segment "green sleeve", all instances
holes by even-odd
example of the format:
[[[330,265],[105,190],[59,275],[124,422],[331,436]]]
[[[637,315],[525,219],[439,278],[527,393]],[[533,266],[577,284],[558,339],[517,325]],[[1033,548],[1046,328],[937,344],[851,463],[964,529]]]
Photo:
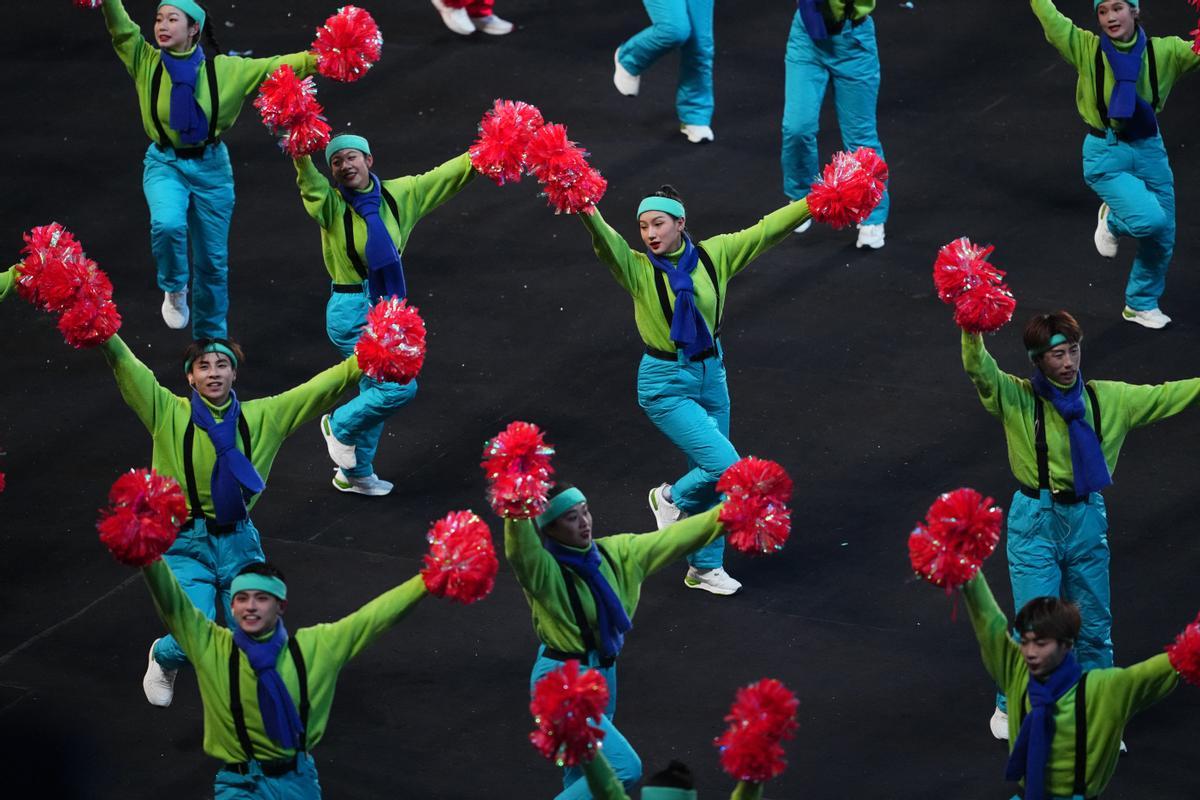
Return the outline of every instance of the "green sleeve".
[[[995,601],[981,569],[963,588],[963,594],[972,625],[979,643],[984,664],[989,674],[1002,689],[1006,689],[1020,669],[1024,668],[1019,648],[1011,638],[1009,623]]]
[[[731,796],[730,800],[762,800],[764,788],[764,784],[745,781],[740,781],[735,788]]]
[[[1178,37],[1161,37],[1153,41],[1166,43],[1170,57],[1174,63],[1174,71],[1177,76],[1188,74],[1200,68],[1200,54],[1194,50],[1192,42]]]
[[[595,757],[582,765],[588,787],[594,800],[631,800],[625,792],[622,783],[613,770],[602,751],[597,751]]]
[[[1171,665],[1167,653],[1161,653],[1148,659],[1121,670],[1107,686],[1111,691],[1110,697],[1120,703],[1126,719],[1163,699],[1175,689],[1179,682],[1179,676]]]
[[[113,372],[123,399],[134,412],[152,435],[156,433],[159,422],[166,419],[168,407],[177,397],[160,384],[151,370],[137,358],[118,335],[114,335],[101,346],[101,351]]]
[[[401,202],[409,204],[409,219],[416,220],[426,215],[455,195],[471,181],[475,174],[471,165],[469,153],[465,152],[428,171],[419,175],[399,180],[409,182]]]
[[[14,265],[4,272],[0,273],[0,302],[4,301],[13,290],[18,276],[17,271],[18,265]]]
[[[304,383],[283,393],[256,401],[266,407],[264,419],[271,421],[282,437],[289,436],[304,423],[329,410],[343,393],[357,382],[362,374],[358,366],[357,356],[352,356],[332,367],[323,371]]]
[[[812,217],[805,199],[794,201],[762,218],[757,224],[737,232],[720,235],[705,240],[701,243],[713,258],[720,279],[727,280],[737,274],[762,253],[784,240],[796,227]]]
[[[1200,379],[1189,379],[1154,385],[1135,385],[1127,384],[1122,387],[1120,403],[1128,415],[1128,428],[1133,429],[1175,415],[1195,404],[1200,397]]]
[[[294,160],[297,176],[297,183],[306,212],[323,228],[332,228],[342,213],[344,206],[339,194],[314,164],[311,156],[306,155]]]
[[[309,50],[294,53],[264,58],[249,58],[233,56],[217,56],[224,62],[222,76],[227,82],[231,80],[243,97],[248,97],[258,91],[260,85],[267,77],[284,64],[290,65],[300,79],[316,73],[317,63],[315,54]]]
[[[131,76],[135,76],[136,65],[156,48],[145,40],[138,25],[132,20],[123,5],[122,0],[104,0],[102,9],[115,51]]]
[[[219,627],[194,605],[181,588],[175,576],[166,563],[160,558],[141,570],[148,586],[158,614],[168,630],[176,639],[186,654],[194,661],[198,659],[199,655],[208,651]]]
[[[372,643],[384,632],[408,615],[428,593],[422,576],[418,574],[366,604],[356,611],[335,622],[322,624],[304,629],[307,635],[311,635],[323,653],[327,653],[337,664],[344,664]]]
[[[1016,407],[1015,397],[1007,403],[1008,396],[1022,391],[1019,379],[1000,370],[995,360],[987,350],[981,335],[962,331],[962,358],[964,369],[975,387],[985,409],[995,416],[1002,418],[1003,406]]]
[[[1031,0],[1031,7],[1043,27],[1047,41],[1054,46],[1065,60],[1082,73],[1094,59],[1098,38],[1096,34],[1078,27],[1057,9],[1052,0]]]
[[[581,213],[578,217],[591,234],[594,251],[599,259],[609,270],[618,283],[632,295],[637,296],[643,279],[643,271],[640,263],[621,235],[605,222],[598,208],[593,214]]]
[[[701,548],[725,532],[718,516],[723,506],[719,505],[704,513],[688,517],[659,531],[623,537],[626,551],[642,571],[643,576],[652,574],[667,565]]]
[[[559,580],[560,570],[552,555],[543,546],[540,537],[531,520],[504,518],[504,537],[505,555],[519,583],[526,591],[535,596],[540,596],[544,594],[547,583],[552,580]]]

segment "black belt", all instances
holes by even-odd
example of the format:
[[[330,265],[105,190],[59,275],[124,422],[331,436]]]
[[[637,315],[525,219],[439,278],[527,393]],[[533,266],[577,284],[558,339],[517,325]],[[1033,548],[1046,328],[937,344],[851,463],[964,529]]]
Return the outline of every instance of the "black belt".
[[[653,358],[664,361],[676,362],[679,360],[677,352],[671,352],[658,350],[647,346],[645,349],[645,353]],[[709,348],[686,360],[692,362],[698,362],[716,356],[717,352],[715,348]]]
[[[280,777],[296,770],[298,766],[298,757],[294,755],[290,758],[271,761],[224,763],[222,769],[242,775],[250,774],[252,764],[257,762],[264,776],[271,777]]]
[[[211,535],[226,535],[233,532],[237,529],[237,523],[218,524],[214,519],[208,518],[203,518],[207,533]],[[187,530],[193,528],[197,519],[193,518],[185,522],[181,527],[182,530]]]
[[[1072,505],[1087,502],[1088,496],[1079,496],[1072,492],[1066,491],[1058,491],[1056,492],[1051,492],[1051,497],[1055,503],[1066,505]],[[1026,496],[1035,499],[1040,499],[1040,491],[1021,485],[1018,490]]]
[[[1107,137],[1107,131],[1094,128],[1088,126],[1086,129],[1088,135],[1099,138],[1106,139]],[[1131,139],[1122,133],[1113,129],[1114,136],[1120,141],[1127,142],[1137,141],[1140,139]],[[1142,138],[1150,138],[1148,137],[1139,137]]]
[[[331,290],[335,293],[356,293],[360,294],[364,291],[362,283],[350,284],[340,284],[334,283]]]
[[[553,660],[564,662],[571,660],[579,661],[584,668],[588,667],[589,657],[587,653],[561,651],[546,646],[543,651],[544,656]],[[615,662],[615,658],[609,657],[604,657],[599,660],[599,666],[606,668],[611,667]]]
[[[169,150],[174,152],[177,158],[187,160],[202,158],[205,154],[208,148],[208,143],[196,147],[180,148],[156,144],[160,151],[165,153]]]

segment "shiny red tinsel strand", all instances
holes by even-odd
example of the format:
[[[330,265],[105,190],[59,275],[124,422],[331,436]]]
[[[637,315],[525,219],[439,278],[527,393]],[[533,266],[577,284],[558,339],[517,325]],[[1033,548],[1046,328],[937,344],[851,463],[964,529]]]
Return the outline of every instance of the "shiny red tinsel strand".
[[[519,182],[526,168],[526,152],[534,133],[544,125],[544,120],[538,108],[523,102],[496,99],[493,107],[483,117],[479,126],[479,136],[469,150],[470,157],[473,168],[499,185]]]
[[[437,597],[446,598],[468,605],[484,598],[492,591],[498,569],[498,562],[490,531],[486,523],[470,510],[451,512],[434,524],[425,537],[430,546],[420,573],[429,592]]]
[[[1165,648],[1172,666],[1181,676],[1185,680],[1195,686],[1200,686],[1200,614],[1195,621],[1186,627],[1176,638],[1174,642]]]
[[[763,783],[782,774],[787,765],[782,744],[783,739],[792,739],[799,725],[795,719],[799,701],[779,680],[765,678],[754,684],[738,689],[735,700],[725,720],[729,725],[725,732],[713,741],[720,750],[720,762],[726,773],[737,780]]]
[[[300,80],[289,65],[284,64],[272,73],[261,85],[253,106],[259,109],[263,123],[273,132],[280,136],[280,147],[293,159],[320,151],[330,140],[330,128],[323,114],[323,108],[315,99],[316,90],[311,76]]]
[[[1000,286],[1005,273],[988,262],[988,257],[994,250],[994,246],[980,246],[964,236],[956,239],[940,248],[933,269],[933,281],[940,300],[944,303],[953,304],[957,298],[969,290],[981,285],[991,285]]]
[[[728,468],[717,483],[717,492],[726,496],[718,519],[726,527],[728,543],[740,551],[752,554],[767,554],[781,550],[790,533],[791,523],[788,503],[793,487],[791,479],[777,462],[751,457],[743,458]]]
[[[82,9],[91,10],[97,9],[101,7],[103,0],[73,0],[73,4],[77,7]]]
[[[875,172],[881,169],[886,175],[886,165],[881,166],[882,160],[865,165],[852,153],[838,152],[824,169],[820,178],[812,187],[806,198],[809,209],[814,219],[838,229],[863,221],[882,199],[883,183],[875,177]]]
[[[406,300],[393,297],[381,300],[368,312],[367,323],[356,345],[355,351],[362,371],[375,380],[400,383],[407,383],[417,376],[422,368],[426,352],[426,329],[416,307],[408,305]]]
[[[951,590],[959,587],[974,576],[986,558],[991,555],[999,541],[1003,514],[991,497],[984,497],[974,489],[961,488],[939,496],[927,511],[924,522],[916,525],[908,540],[910,562],[916,574],[933,584]]]
[[[533,134],[527,149],[526,163],[528,171],[542,183],[549,203],[559,213],[592,213],[607,188],[607,182],[586,160],[587,152],[568,139],[566,128],[560,124],[546,124]]]
[[[173,543],[181,525],[187,518],[188,508],[179,485],[174,479],[146,469],[130,470],[116,480],[109,494],[109,506],[101,511],[101,517],[97,524],[101,540],[117,560],[130,566],[143,567],[158,559]]]
[[[104,342],[120,329],[121,318],[112,299],[113,286],[107,275],[85,254],[79,242],[57,222],[34,228],[24,235],[24,246],[16,286],[19,295],[44,311],[59,314],[58,328],[68,343],[77,348],[95,346]]]
[[[346,82],[357,81],[380,59],[383,40],[376,22],[366,10],[352,5],[348,5],[341,8],[318,29],[311,48],[316,54],[318,70],[321,75],[339,81]]]
[[[495,514],[508,518],[525,519],[538,515],[545,509],[554,471],[550,461],[555,449],[545,441],[543,432],[533,423],[514,421],[484,445],[482,466],[488,483],[488,500]]]
[[[884,159],[871,147],[860,147],[851,154],[860,165],[880,186],[881,191],[885,189],[889,174],[889,169]]]
[[[596,670],[588,669],[581,672],[579,661],[572,659],[543,677],[535,684],[530,709],[537,727],[529,736],[531,742],[543,756],[561,766],[573,766],[590,761],[600,747],[605,733],[598,725],[609,699],[609,691],[603,675]]]

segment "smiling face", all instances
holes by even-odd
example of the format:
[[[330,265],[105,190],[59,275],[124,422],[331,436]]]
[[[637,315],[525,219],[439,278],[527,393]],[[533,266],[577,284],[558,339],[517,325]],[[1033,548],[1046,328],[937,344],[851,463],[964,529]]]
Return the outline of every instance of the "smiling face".
[[[194,23],[189,23],[189,19],[185,12],[174,6],[168,5],[163,5],[158,8],[155,19],[154,32],[156,42],[160,48],[171,52],[182,53],[190,48],[199,34],[200,26]]]
[[[339,184],[349,189],[356,190],[362,190],[371,185],[370,171],[373,165],[373,157],[359,150],[351,148],[345,148],[334,153],[329,163],[333,178]]]
[[[1060,666],[1073,646],[1070,642],[1065,642],[1052,638],[1042,637],[1032,631],[1027,631],[1021,636],[1020,649],[1030,673],[1034,678],[1043,681]]]
[[[231,611],[239,628],[248,635],[254,637],[273,631],[280,615],[284,613],[287,603],[267,592],[253,589],[236,592],[231,599]]]
[[[639,226],[642,239],[647,248],[656,256],[662,256],[677,251],[680,246],[685,225],[685,218],[676,218],[662,211],[650,210],[639,215]]]
[[[229,356],[223,353],[210,352],[202,354],[195,359],[187,376],[189,384],[206,400],[213,405],[219,407],[225,404],[235,381],[237,373]]]
[[[1106,0],[1097,7],[1097,15],[1101,30],[1114,41],[1127,42],[1132,40],[1136,34],[1137,22],[1140,12],[1139,8],[1131,5],[1125,0]]]
[[[582,502],[573,506],[547,526],[543,531],[550,537],[561,544],[580,549],[590,548],[592,541],[592,516],[586,502]]]
[[[1080,368],[1081,360],[1081,350],[1079,342],[1067,342],[1053,347],[1037,359],[1037,366],[1046,377],[1060,386],[1069,387],[1074,385]]]

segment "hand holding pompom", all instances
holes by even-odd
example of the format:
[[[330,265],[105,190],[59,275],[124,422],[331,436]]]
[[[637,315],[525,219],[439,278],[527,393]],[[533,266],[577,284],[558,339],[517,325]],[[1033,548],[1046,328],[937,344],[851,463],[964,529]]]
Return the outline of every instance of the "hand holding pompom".
[[[887,172],[887,165],[872,149],[862,148],[854,153],[838,152],[824,169],[820,179],[813,184],[806,200],[813,219],[838,229],[864,221],[882,199]]]
[[[1006,286],[983,284],[967,291],[955,301],[955,323],[966,332],[974,334],[989,333],[997,331],[1011,320],[1016,306],[1016,300]]]
[[[961,586],[975,575],[985,559],[991,555],[999,541],[1003,513],[990,497],[985,498],[972,488],[961,488],[938,496],[927,512],[924,523],[918,523],[909,538],[910,563],[917,574],[934,585],[945,587],[948,592]]]
[[[425,537],[431,546],[425,556],[421,575],[429,592],[438,597],[451,599],[466,605],[481,600],[491,592],[498,569],[498,562],[488,525],[470,510],[452,512],[436,522]]]
[[[547,124],[534,133],[527,149],[526,161],[530,172],[543,184],[550,205],[559,213],[592,213],[606,190],[607,182],[586,160],[587,152],[568,139],[565,126],[558,124]]]
[[[1165,648],[1172,666],[1184,680],[1195,686],[1200,686],[1200,614],[1195,621],[1186,627],[1176,638],[1174,642]]]
[[[16,285],[18,294],[42,310],[60,315],[58,327],[67,342],[76,348],[96,346],[106,341],[120,329],[121,318],[112,299],[113,287],[106,274],[85,254],[79,242],[57,222],[33,229],[24,235],[25,246]]]
[[[472,165],[475,170],[500,185],[519,182],[526,167],[526,152],[533,134],[544,125],[543,117],[537,108],[524,102],[496,99],[493,108],[483,116],[479,126],[479,136],[469,150]]]
[[[152,470],[140,469],[129,471],[116,480],[109,494],[109,507],[101,511],[101,517],[97,525],[101,540],[117,560],[129,566],[144,567],[158,559],[173,543],[183,522],[187,519],[188,509],[179,485],[173,478],[160,475]]]
[[[514,421],[502,432],[485,444],[482,464],[488,484],[488,500],[494,512],[500,516],[515,519],[528,519],[541,513],[545,508],[554,470],[550,460],[554,452],[553,446],[545,442],[543,432],[535,424]]]
[[[798,707],[798,700],[782,683],[774,679],[763,679],[756,683],[739,689],[725,721],[730,723],[728,729],[713,742],[720,750],[720,762],[726,773],[740,781],[763,783],[783,773],[787,765],[781,741],[793,738],[798,726],[795,718]]]
[[[780,465],[772,461],[747,456],[729,467],[722,475],[717,485],[717,491],[726,497],[718,518],[728,531],[727,542],[740,551],[752,554],[767,554],[781,550],[790,533],[790,510],[786,504],[792,492],[792,481]]]
[[[548,673],[535,684],[530,709],[538,728],[530,734],[530,740],[543,756],[561,766],[573,766],[590,761],[595,755],[605,734],[598,725],[610,698],[607,684],[601,672],[590,669],[581,672],[578,660],[568,660],[563,666]]]
[[[367,323],[356,345],[355,351],[361,368],[365,374],[376,380],[400,383],[407,383],[417,376],[422,368],[426,352],[426,329],[416,307],[408,305],[406,300],[393,297],[381,300],[368,312]]]
[[[977,245],[966,237],[960,237],[939,249],[933,269],[933,281],[940,300],[955,307],[955,323],[969,333],[986,333],[996,331],[1011,320],[1017,302],[1003,280],[1004,272],[996,268],[987,259],[995,247]]]
[[[317,56],[318,71],[322,75],[337,81],[350,82],[358,80],[380,59],[383,40],[378,27],[371,15],[365,10],[352,5],[348,5],[341,8],[318,29],[311,48]]]
[[[330,140],[330,128],[323,114],[323,108],[315,99],[316,88],[310,75],[301,81],[289,65],[284,64],[264,80],[259,89],[259,93],[253,104],[260,112],[263,123],[274,133],[281,136],[280,147],[294,159],[320,151]]]

